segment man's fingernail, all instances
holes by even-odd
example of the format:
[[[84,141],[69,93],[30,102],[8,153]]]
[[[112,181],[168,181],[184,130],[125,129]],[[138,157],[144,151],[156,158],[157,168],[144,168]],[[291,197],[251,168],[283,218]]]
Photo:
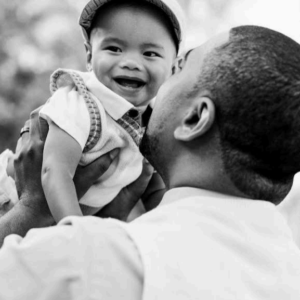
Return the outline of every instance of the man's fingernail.
[[[113,161],[116,157],[116,155],[117,157],[120,151],[120,150],[121,149],[117,148],[111,151],[110,152],[110,157]]]
[[[146,164],[150,164],[148,160],[145,158],[144,159],[144,163]]]

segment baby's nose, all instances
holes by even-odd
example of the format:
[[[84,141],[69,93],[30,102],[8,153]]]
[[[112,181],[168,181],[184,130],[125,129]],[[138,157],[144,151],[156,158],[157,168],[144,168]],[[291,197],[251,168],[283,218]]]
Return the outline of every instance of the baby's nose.
[[[120,63],[120,67],[132,70],[141,70],[142,68],[142,63],[138,57],[134,55],[128,55],[124,57]]]

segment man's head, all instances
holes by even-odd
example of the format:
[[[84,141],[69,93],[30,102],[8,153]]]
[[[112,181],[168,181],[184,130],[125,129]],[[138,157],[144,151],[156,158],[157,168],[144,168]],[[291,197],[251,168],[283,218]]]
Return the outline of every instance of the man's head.
[[[293,176],[300,168],[300,154],[298,150],[300,143],[300,47],[296,42],[281,34],[268,29],[254,26],[243,26],[232,29],[228,34],[223,34],[190,52],[187,58],[182,60],[179,66],[179,70],[159,91],[155,108],[141,148],[170,185],[181,185],[178,174],[175,181],[173,172],[184,166],[190,167],[190,174],[184,180],[187,185],[189,180],[193,186],[214,188],[214,183],[205,182],[203,172],[207,172],[209,177],[213,172],[219,176],[223,173],[240,193],[251,198],[268,200],[274,202],[282,200],[291,187]],[[198,183],[194,175],[200,178]],[[199,166],[203,166],[203,170],[199,170]],[[221,163],[217,165],[218,157]]]
[[[173,65],[180,42],[181,34],[181,29],[176,17],[171,10],[163,9],[150,1],[142,0],[121,0],[99,1],[92,1],[92,3],[98,3],[87,26],[84,27],[84,22],[85,18],[81,17],[81,25],[83,26],[87,42],[86,44],[88,69],[93,70],[99,81],[137,107],[142,107],[146,105],[155,97],[160,86],[171,74]],[[155,0],[155,4],[161,1]]]

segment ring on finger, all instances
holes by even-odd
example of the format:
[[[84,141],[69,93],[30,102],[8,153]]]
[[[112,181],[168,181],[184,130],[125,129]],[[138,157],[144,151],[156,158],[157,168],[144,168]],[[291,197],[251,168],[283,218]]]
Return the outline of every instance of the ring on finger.
[[[28,126],[24,126],[21,130],[20,132],[20,136],[22,136],[25,132],[29,132],[30,130],[30,129]]]

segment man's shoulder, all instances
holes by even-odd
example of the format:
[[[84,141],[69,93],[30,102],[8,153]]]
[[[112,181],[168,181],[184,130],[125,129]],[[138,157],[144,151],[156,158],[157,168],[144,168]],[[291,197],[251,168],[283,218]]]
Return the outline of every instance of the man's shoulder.
[[[83,231],[87,234],[101,233],[105,234],[113,231],[117,233],[126,235],[126,231],[123,226],[126,226],[126,223],[117,220],[109,219],[105,219],[97,217],[91,216],[79,217],[75,216],[71,216],[65,218],[58,223],[58,227],[65,226],[70,226],[79,233],[79,232]]]
[[[57,298],[61,298],[62,295],[74,295],[73,299],[84,299],[92,297],[110,299],[140,299],[142,292],[143,267],[135,246],[127,236],[125,231],[115,222],[111,222],[94,217],[69,217],[64,219],[56,226],[40,229],[34,229],[29,231],[25,238],[15,235],[8,236],[0,252],[1,269],[0,274],[0,283],[1,287],[0,298],[5,299],[10,298],[12,289],[17,286],[19,290],[26,299],[40,299],[42,294],[44,299]],[[129,282],[130,289],[120,284],[120,282]],[[11,280],[13,273],[15,280]],[[16,297],[10,299],[19,299],[20,297]],[[111,294],[111,298],[106,297]]]

